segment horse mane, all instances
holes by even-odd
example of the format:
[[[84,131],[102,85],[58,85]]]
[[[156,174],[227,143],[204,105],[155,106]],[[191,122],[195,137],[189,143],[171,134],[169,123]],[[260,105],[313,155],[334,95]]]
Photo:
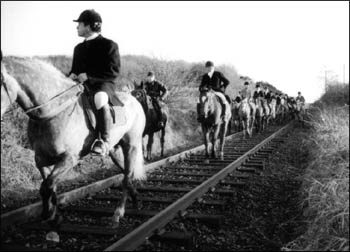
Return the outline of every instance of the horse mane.
[[[72,86],[75,84],[72,80],[63,75],[63,73],[61,72],[50,63],[36,58],[24,57],[5,57],[4,60],[5,66],[7,73],[13,77],[18,83],[23,90],[34,100],[39,104],[45,102],[45,101]]]

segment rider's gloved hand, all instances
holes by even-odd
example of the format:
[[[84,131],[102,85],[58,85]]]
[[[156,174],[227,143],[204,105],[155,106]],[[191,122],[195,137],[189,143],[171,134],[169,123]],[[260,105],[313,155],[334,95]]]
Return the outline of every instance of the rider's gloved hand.
[[[69,78],[73,80],[77,80],[78,76],[76,74],[72,73],[69,75]]]
[[[82,83],[88,80],[88,78],[86,73],[80,73],[77,78],[78,78],[79,82]]]

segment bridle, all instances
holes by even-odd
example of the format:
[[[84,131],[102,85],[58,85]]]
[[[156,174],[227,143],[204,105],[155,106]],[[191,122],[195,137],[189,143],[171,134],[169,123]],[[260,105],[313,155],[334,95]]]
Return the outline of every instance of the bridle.
[[[72,89],[79,86],[80,90],[77,95],[78,98],[83,92],[84,88],[84,84],[82,83],[78,83],[74,85],[65,90],[49,99],[48,101],[44,103],[37,106],[35,106],[24,111],[27,115],[29,113],[37,110],[48,105]],[[12,101],[6,82],[5,82],[3,74],[1,72],[1,87],[3,86],[10,101],[10,105],[11,104],[15,101]],[[17,109],[15,108],[12,109],[7,111],[3,114],[7,114]],[[37,118],[40,119],[46,119],[50,117],[46,116],[44,117]],[[67,103],[68,104],[63,104],[68,106],[70,103],[69,99]],[[64,108],[66,107],[65,105]]]

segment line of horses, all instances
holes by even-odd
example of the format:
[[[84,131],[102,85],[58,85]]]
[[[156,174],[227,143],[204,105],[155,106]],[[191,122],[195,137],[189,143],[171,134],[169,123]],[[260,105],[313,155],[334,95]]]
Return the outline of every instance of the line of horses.
[[[285,98],[281,98],[281,102],[277,105],[277,100],[274,96],[269,100],[262,97],[245,99],[238,103],[227,96],[228,104],[226,104],[230,109],[226,114],[226,118],[222,118],[222,104],[220,104],[220,100],[214,92],[210,90],[206,90],[201,92],[198,105],[199,107],[199,120],[201,123],[205,147],[205,154],[206,158],[204,162],[209,163],[209,143],[211,143],[211,158],[218,158],[217,152],[219,152],[219,156],[222,161],[224,158],[224,152],[225,136],[233,130],[236,131],[243,131],[243,138],[246,138],[247,133],[249,137],[252,137],[254,128],[256,133],[260,133],[264,131],[269,124],[282,124],[285,122],[294,118],[303,123],[302,117],[305,112],[303,105],[300,101],[292,102],[288,102]],[[218,139],[220,140],[218,144]]]
[[[282,97],[280,102],[281,103],[277,104],[277,99],[274,97],[269,100],[259,97],[254,99],[252,98],[248,99],[244,99],[239,103],[232,99],[231,107],[232,111],[232,129],[235,131],[243,131],[245,138],[247,133],[251,137],[253,133],[254,128],[256,133],[263,132],[267,126],[271,124],[278,125],[282,124],[287,121],[292,119],[296,119],[303,123],[303,116],[305,112],[303,103],[299,101],[294,102],[289,102],[284,98]]]

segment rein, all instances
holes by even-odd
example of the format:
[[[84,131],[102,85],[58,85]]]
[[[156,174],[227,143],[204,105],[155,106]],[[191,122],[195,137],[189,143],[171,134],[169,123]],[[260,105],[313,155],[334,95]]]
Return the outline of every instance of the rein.
[[[56,95],[51,98],[46,102],[37,106],[35,106],[24,111],[27,114],[31,112],[35,111],[41,108],[50,104],[57,99],[72,89],[76,87],[78,87],[82,88],[76,97],[78,98],[83,92],[83,83],[78,83]],[[9,93],[6,83],[3,78],[3,76],[1,73],[1,86],[3,85],[6,92],[10,100],[11,105],[13,102]],[[59,112],[60,112],[64,109],[69,105],[70,105],[72,99],[68,99],[67,101],[63,103],[64,104],[59,107]],[[53,116],[52,113],[43,117],[39,117],[38,119],[47,119]],[[15,108],[3,113],[5,114],[9,113],[15,110],[17,108]]]

